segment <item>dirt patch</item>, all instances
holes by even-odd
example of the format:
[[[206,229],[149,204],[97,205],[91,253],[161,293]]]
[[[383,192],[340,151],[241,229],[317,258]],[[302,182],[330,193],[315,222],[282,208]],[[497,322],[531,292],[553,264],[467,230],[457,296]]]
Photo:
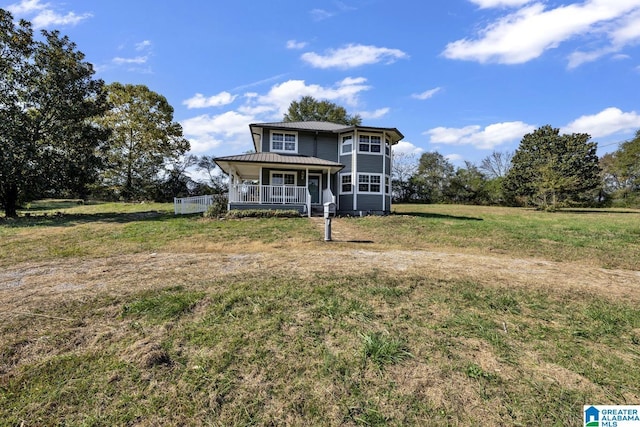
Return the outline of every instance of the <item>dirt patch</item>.
[[[516,259],[500,255],[480,255],[457,253],[401,250],[381,251],[341,248],[328,244],[325,250],[318,249],[295,252],[278,249],[266,252],[226,254],[216,253],[162,253],[127,255],[96,259],[67,259],[56,262],[25,263],[8,268],[0,273],[0,316],[28,310],[42,303],[51,304],[53,299],[89,297],[100,291],[126,293],[166,286],[201,283],[229,275],[250,274],[266,271],[273,274],[293,272],[302,277],[331,273],[350,274],[363,274],[375,272],[384,272],[395,275],[408,274],[447,280],[465,279],[488,285],[507,287],[524,287],[542,289],[552,293],[579,291],[591,293],[607,298],[624,298],[639,302],[640,271],[608,270],[579,264],[554,262],[531,259]]]

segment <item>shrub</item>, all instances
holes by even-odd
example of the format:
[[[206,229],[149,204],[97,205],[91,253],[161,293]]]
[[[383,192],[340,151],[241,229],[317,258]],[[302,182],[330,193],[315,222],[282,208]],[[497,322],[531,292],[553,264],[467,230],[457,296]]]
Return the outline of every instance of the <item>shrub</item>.
[[[203,217],[206,218],[218,218],[224,215],[227,211],[228,197],[224,194],[219,194],[212,197],[214,197],[212,205],[204,212]]]
[[[250,209],[245,210],[234,210],[227,212],[226,217],[231,219],[252,218],[295,218],[302,216],[298,210],[280,210],[276,209],[268,210]]]

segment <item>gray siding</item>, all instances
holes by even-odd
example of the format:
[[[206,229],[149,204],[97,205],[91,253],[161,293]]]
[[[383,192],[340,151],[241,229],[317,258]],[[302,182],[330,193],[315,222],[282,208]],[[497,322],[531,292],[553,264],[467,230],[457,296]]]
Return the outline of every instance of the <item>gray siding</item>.
[[[338,162],[338,140],[336,135],[318,135],[317,153],[313,156],[323,159]]]
[[[311,156],[316,157],[314,155],[315,135],[313,134],[298,132],[298,154],[307,156]]]
[[[353,195],[351,194],[347,194],[345,195],[340,195],[339,198],[339,211],[342,212],[348,212],[353,211]]]
[[[289,130],[289,132],[296,132],[298,136],[298,150],[297,154],[319,158],[332,161],[338,161],[338,136],[331,134],[316,134],[312,132]],[[278,132],[278,130],[268,129],[264,129],[262,135],[262,152],[270,152],[270,139],[272,131]]]
[[[352,155],[350,154],[348,155],[341,155],[340,158],[339,162],[345,166],[344,168],[341,172],[343,173],[352,171]]]
[[[385,157],[385,163],[386,173],[387,175],[391,175],[391,160],[389,157]]]
[[[382,211],[382,195],[358,194],[357,203],[357,211]]]
[[[358,154],[357,161],[357,172],[362,173],[382,173],[383,169],[382,156],[378,155]]]
[[[263,129],[261,140],[262,150],[262,152],[269,152],[270,150],[270,129]]]

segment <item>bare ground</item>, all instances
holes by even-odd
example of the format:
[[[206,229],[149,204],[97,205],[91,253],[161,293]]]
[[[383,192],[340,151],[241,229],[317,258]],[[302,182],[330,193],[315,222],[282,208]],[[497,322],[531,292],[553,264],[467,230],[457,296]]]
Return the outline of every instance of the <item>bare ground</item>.
[[[26,262],[0,270],[0,317],[29,313],[35,308],[54,303],[56,299],[83,299],[101,292],[124,294],[158,286],[198,284],[229,275],[248,274],[267,271],[272,274],[295,273],[303,280],[317,274],[357,274],[375,271],[398,275],[414,274],[437,279],[464,279],[498,287],[524,287],[558,292],[585,291],[606,298],[625,298],[632,301],[639,301],[640,271],[600,268],[581,263],[555,262],[545,260],[515,258],[488,250],[486,254],[462,252],[455,249],[438,251],[385,249],[349,226],[349,221],[334,220],[339,226],[333,228],[333,241],[288,248],[284,245],[251,244],[245,248],[238,246],[224,248],[216,244],[206,248],[199,247],[192,252],[183,245],[168,253],[127,254],[94,259],[68,258],[47,262]],[[312,218],[318,228],[324,229],[324,219]]]
[[[582,264],[553,262],[544,260],[511,258],[507,256],[407,250],[370,250],[366,248],[340,247],[338,243],[327,243],[325,250],[315,249],[298,252],[276,249],[247,253],[163,253],[124,255],[95,259],[70,259],[41,263],[25,263],[10,267],[0,273],[0,315],[27,311],[45,301],[48,305],[56,299],[80,298],[100,292],[126,293],[162,285],[194,284],[229,275],[248,274],[266,270],[273,274],[294,272],[302,279],[318,274],[334,273],[355,274],[375,271],[393,274],[414,274],[441,279],[466,279],[489,285],[512,287],[524,286],[532,288],[567,291],[574,289],[586,291],[608,298],[622,298],[640,300],[637,290],[640,280],[640,271],[603,269]]]

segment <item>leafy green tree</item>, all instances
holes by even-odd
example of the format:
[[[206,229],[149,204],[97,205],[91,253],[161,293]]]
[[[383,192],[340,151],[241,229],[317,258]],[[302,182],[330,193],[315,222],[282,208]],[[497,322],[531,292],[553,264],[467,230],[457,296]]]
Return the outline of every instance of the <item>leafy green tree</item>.
[[[489,196],[487,188],[487,181],[486,177],[477,166],[469,162],[465,162],[465,167],[456,169],[454,176],[451,179],[447,194],[449,201],[456,203],[481,205],[489,203]]]
[[[102,175],[102,185],[107,187],[117,198],[130,199],[152,197],[154,192],[154,186],[167,164],[177,159],[191,148],[189,142],[184,138],[181,125],[173,121],[173,109],[164,96],[152,91],[147,86],[116,83],[107,86],[111,109],[101,118],[101,123],[112,131],[108,148],[105,153],[106,166]]]
[[[524,136],[512,160],[512,165],[503,182],[504,195],[511,200],[521,200],[527,203],[531,203],[545,209],[556,209],[561,203],[594,201],[594,192],[600,185],[600,171],[596,151],[598,143],[590,142],[589,134],[577,133],[560,135],[559,130],[546,125]]]
[[[640,130],[638,130],[633,139],[623,142],[615,153],[615,166],[624,185],[632,191],[638,191],[640,188]]]
[[[640,198],[640,130],[638,130],[633,139],[621,143],[617,150],[612,153],[605,154],[600,160],[603,178],[603,185],[606,192],[612,196],[615,201],[624,205],[634,205]]]
[[[106,100],[103,81],[92,79],[94,73],[92,65],[84,60],[84,56],[67,37],[61,37],[58,32],[42,31],[42,41],[34,41],[30,23],[24,21],[14,24],[10,13],[0,9],[0,202],[7,216],[16,216],[18,203],[47,195],[66,194],[86,196],[88,184],[96,178],[100,160],[96,155],[96,150],[105,144],[108,133],[96,124],[95,119],[106,110]]]
[[[410,185],[415,186],[416,198],[419,200],[428,203],[438,203],[446,201],[451,183],[452,178],[454,177],[455,169],[453,165],[443,156],[437,152],[431,152],[422,154],[419,160],[416,174],[410,180]]]
[[[284,117],[284,122],[311,121],[323,121],[349,125],[360,125],[362,120],[359,115],[352,116],[348,115],[346,109],[334,103],[327,101],[319,101],[311,96],[302,96],[299,101],[293,101],[290,105],[288,111]]]

